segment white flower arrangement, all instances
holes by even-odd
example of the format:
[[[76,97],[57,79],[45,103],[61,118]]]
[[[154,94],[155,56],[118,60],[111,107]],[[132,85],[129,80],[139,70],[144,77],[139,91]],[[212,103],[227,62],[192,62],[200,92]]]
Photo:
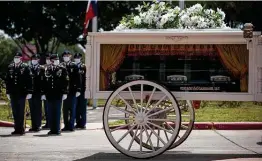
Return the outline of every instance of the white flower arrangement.
[[[147,3],[144,2],[144,5],[136,7],[137,12],[138,10],[138,15],[132,14],[122,18],[119,24],[113,31],[118,31],[130,29],[208,29],[223,29],[228,28],[224,21],[225,17],[225,13],[219,8],[215,11],[212,9],[207,9],[203,8],[201,4],[196,4],[188,8],[181,10],[178,6],[172,7],[168,3],[155,1],[153,4]]]

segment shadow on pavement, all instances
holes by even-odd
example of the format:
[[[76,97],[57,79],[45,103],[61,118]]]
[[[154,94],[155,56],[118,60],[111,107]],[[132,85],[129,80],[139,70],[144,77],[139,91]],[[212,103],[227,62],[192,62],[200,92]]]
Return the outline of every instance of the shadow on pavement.
[[[247,158],[257,158],[257,159],[253,161],[258,161],[262,160],[262,155],[252,154],[192,154],[189,152],[182,152],[184,154],[181,154],[181,152],[178,152],[180,154],[176,154],[176,152],[167,152],[161,155],[150,159],[151,160],[156,160],[154,161],[160,160],[158,161],[167,160],[172,160],[195,161],[215,161],[217,160],[222,161],[226,161],[230,159],[244,158],[246,158],[241,161],[248,160]],[[130,161],[145,161],[145,159],[135,159],[124,155],[119,153],[98,153],[91,156],[84,158],[76,160],[73,161],[98,161],[96,160],[103,161],[113,161],[117,160]]]
[[[257,145],[262,145],[262,142],[257,142]]]
[[[17,135],[7,134],[5,135],[0,135],[0,137],[20,137],[25,135]]]
[[[55,135],[41,134],[36,134],[38,135],[34,135],[32,136],[41,137],[51,137],[62,136],[60,135]]]

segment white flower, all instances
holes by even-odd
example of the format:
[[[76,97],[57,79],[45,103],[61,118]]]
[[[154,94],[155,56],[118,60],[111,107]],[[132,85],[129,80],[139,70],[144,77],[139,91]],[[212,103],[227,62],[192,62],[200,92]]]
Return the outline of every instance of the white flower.
[[[180,9],[181,11],[180,7],[177,6],[173,9],[175,13],[179,13]]]
[[[123,24],[119,24],[115,29],[116,31],[120,31],[128,28],[127,26]]]
[[[165,2],[160,2],[159,5],[161,7],[165,7]]]
[[[166,14],[164,15],[163,15],[160,22],[160,26],[162,26],[168,21],[169,17],[169,16],[170,15]]]
[[[139,16],[135,16],[134,18],[134,22],[136,25],[140,25],[141,23],[141,18]]]
[[[217,8],[217,12],[220,16],[221,15],[223,21],[225,18],[225,14],[221,9]]]
[[[143,7],[139,5],[135,8],[136,11],[137,9],[140,13]]]

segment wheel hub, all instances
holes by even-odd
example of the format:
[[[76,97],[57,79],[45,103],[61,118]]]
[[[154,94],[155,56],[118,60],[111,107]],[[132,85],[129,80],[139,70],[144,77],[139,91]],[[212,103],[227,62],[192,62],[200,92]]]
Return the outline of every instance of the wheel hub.
[[[145,113],[141,112],[140,112],[136,114],[135,118],[135,122],[139,125],[145,125],[147,120],[147,117]]]

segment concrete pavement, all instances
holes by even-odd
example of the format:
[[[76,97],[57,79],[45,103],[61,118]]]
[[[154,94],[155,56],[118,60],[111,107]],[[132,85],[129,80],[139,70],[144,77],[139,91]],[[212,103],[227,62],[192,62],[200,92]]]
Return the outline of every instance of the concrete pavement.
[[[117,151],[109,142],[105,135],[104,131],[100,130],[81,130],[70,133],[62,133],[62,136],[46,136],[47,130],[36,133],[28,133],[24,136],[11,136],[9,135],[13,128],[0,128],[0,161],[31,161],[29,160],[45,161],[49,160],[56,161],[71,161],[75,160],[82,161],[92,161],[96,160],[107,161],[113,161],[117,160],[128,161],[140,160],[138,159],[133,159],[125,156]],[[165,160],[201,161],[232,161],[229,159],[244,158],[241,160],[250,161],[262,161],[262,130],[245,130],[247,131],[240,130],[236,131],[222,130],[218,131],[208,130],[194,130],[189,137],[183,144],[176,148],[166,152],[160,156],[152,159],[156,161]],[[116,133],[121,137],[123,133],[121,131]]]

